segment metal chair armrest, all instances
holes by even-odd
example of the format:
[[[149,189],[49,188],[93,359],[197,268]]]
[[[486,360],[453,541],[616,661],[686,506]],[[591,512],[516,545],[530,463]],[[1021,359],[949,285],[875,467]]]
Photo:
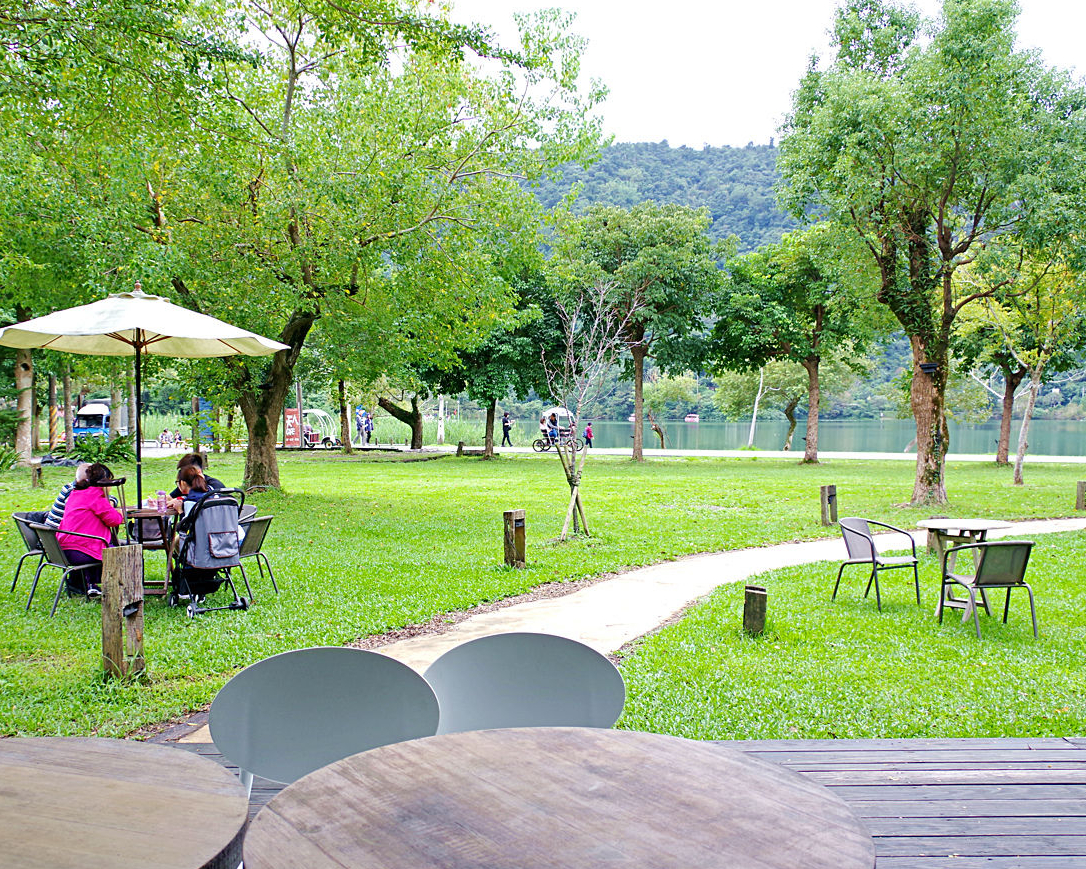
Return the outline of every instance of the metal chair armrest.
[[[915,558],[916,554],[916,543],[911,533],[899,527],[873,520],[867,520],[869,525],[876,525],[890,530],[906,536],[910,542],[912,554]]]
[[[99,536],[66,530],[62,531],[48,526],[36,523],[30,523],[30,526],[36,530],[54,531],[55,533],[97,540],[109,545],[110,540]]]

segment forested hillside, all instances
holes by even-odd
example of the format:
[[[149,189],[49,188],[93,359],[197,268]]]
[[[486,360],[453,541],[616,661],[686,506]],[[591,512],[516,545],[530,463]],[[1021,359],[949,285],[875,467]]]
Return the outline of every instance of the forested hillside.
[[[558,182],[543,181],[535,190],[537,197],[547,207],[555,206],[576,182],[583,184],[576,207],[597,203],[628,208],[646,200],[709,208],[714,222],[709,233],[717,239],[738,235],[741,250],[746,251],[777,240],[796,223],[777,206],[773,187],[777,180],[776,160],[777,150],[773,145],[749,145],[743,148],[712,147],[696,150],[687,147],[673,148],[665,143],[618,143],[604,149],[599,160],[587,168],[572,164],[565,166]]]

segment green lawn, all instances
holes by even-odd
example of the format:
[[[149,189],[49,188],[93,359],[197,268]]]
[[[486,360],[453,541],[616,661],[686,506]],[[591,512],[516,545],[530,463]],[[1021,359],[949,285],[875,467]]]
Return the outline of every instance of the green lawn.
[[[1086,696],[1083,692],[1083,661],[1086,656],[1086,585],[1082,582],[1086,551],[1086,533],[1038,536],[1026,577],[1036,593],[1041,639],[1033,640],[1026,592],[1013,592],[1008,625],[1001,624],[1004,591],[990,595],[994,619],[981,614],[982,641],[976,639],[972,621],[962,625],[960,611],[948,610],[940,627],[933,613],[940,578],[935,557],[926,557],[921,569],[922,608],[916,607],[911,572],[895,571],[880,575],[884,612],[876,611],[873,590],[868,601],[861,596],[867,576],[859,566],[833,603],[829,600],[837,565],[822,563],[764,573],[770,618],[766,633],[754,639],[742,633],[743,586],[721,587],[680,622],[643,641],[622,665],[630,696],[620,726],[705,739],[971,737],[1080,735],[1086,732]]]
[[[47,615],[56,579],[49,574],[28,615],[23,610],[29,577],[11,595],[0,585],[0,734],[124,734],[206,704],[229,675],[251,662],[281,650],[316,644],[338,644],[525,591],[539,584],[579,578],[692,553],[835,534],[819,525],[818,486],[836,482],[842,512],[908,525],[932,512],[895,507],[911,493],[912,464],[847,462],[805,468],[793,462],[757,459],[653,461],[637,467],[625,460],[593,457],[585,472],[585,497],[594,537],[555,545],[569,492],[554,456],[506,457],[494,462],[451,458],[407,464],[310,453],[282,456],[283,492],[256,496],[261,512],[276,515],[266,547],[284,592],[276,599],[266,586],[251,611],[206,614],[193,621],[154,598],[146,608],[147,683],[129,684],[101,679],[99,605],[64,599],[55,619]],[[1003,518],[1072,514],[1075,483],[1085,469],[1073,466],[1029,466],[1026,488],[1013,488],[1009,471],[972,463],[948,469],[953,504],[945,513]],[[0,506],[8,512],[46,507],[69,471],[47,470],[44,490],[29,490],[22,472],[0,478]],[[515,572],[502,566],[501,512],[516,507],[527,509],[529,569]],[[22,544],[11,520],[0,525],[0,575],[10,578]],[[241,479],[241,457],[213,457],[210,472],[229,483]],[[147,488],[158,488],[174,478],[171,460],[145,462]],[[1050,612],[1042,609],[1045,648],[1051,649]],[[631,670],[631,717],[638,708],[637,680]],[[914,609],[908,614],[932,634],[938,631]],[[149,570],[159,569],[161,554],[149,554]],[[771,603],[775,616],[787,611],[775,595]],[[805,598],[813,608],[822,600],[813,594]],[[836,613],[849,613],[848,596]]]

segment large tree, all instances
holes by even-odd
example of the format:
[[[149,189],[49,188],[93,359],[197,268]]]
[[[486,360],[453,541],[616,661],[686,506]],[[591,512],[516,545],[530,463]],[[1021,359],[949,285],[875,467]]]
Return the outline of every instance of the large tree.
[[[228,360],[250,436],[245,476],[248,486],[278,486],[274,434],[299,355],[314,325],[331,310],[391,349],[412,342],[439,364],[476,335],[481,338],[510,305],[508,289],[490,268],[476,237],[517,210],[520,176],[534,177],[549,166],[586,153],[598,140],[598,125],[587,114],[600,94],[576,92],[578,42],[564,33],[568,20],[551,13],[524,23],[523,45],[517,57],[491,51],[485,33],[414,14],[412,5],[395,0],[341,3],[291,1],[272,5],[238,0],[220,11],[204,6],[204,26],[221,41],[247,42],[258,60],[252,67],[225,60],[209,72],[210,100],[196,108],[181,140],[161,141],[145,161],[144,217],[135,221],[158,254],[148,267],[186,306],[245,324],[290,346],[267,362]],[[496,55],[502,70],[490,76],[461,58],[467,50]]]
[[[580,288],[606,284],[612,287],[608,297],[618,317],[626,323],[622,339],[627,349],[634,386],[634,418],[633,459],[643,460],[644,371],[646,358],[653,357],[662,372],[676,374],[699,369],[702,345],[697,335],[707,322],[709,301],[721,281],[718,264],[735,244],[713,242],[706,233],[711,221],[708,211],[645,201],[629,209],[591,205],[583,214],[560,221],[554,265],[558,280]]]
[[[833,226],[821,225],[785,236],[781,242],[737,258],[728,263],[728,275],[714,308],[717,319],[707,340],[706,364],[716,371],[757,371],[772,360],[796,362],[806,371],[807,414],[804,462],[817,463],[820,401],[820,367],[824,360],[843,362],[862,352],[878,326],[864,309],[877,284],[876,276],[860,261],[850,239]]]
[[[927,40],[916,12],[883,0],[849,0],[837,13],[834,29],[836,55],[825,69],[813,64],[797,90],[781,144],[782,196],[796,216],[825,215],[853,228],[866,245],[879,273],[878,300],[889,307],[910,339],[914,365],[910,401],[917,429],[917,462],[912,504],[941,504],[946,502],[945,461],[949,443],[945,397],[951,347],[962,308],[980,298],[999,292],[999,287],[964,289],[954,274],[968,263],[982,264],[994,239],[1019,251],[1018,261],[1056,235],[1077,232],[1083,211],[1070,203],[1082,201],[1086,93],[1065,74],[1045,67],[1036,54],[1014,50],[1016,6],[1012,0],[946,0]]]

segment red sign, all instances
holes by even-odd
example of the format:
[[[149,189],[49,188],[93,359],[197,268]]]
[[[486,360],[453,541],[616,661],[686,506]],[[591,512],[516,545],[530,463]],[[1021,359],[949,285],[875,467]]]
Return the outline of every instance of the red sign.
[[[285,423],[284,442],[284,447],[289,448],[299,448],[302,446],[301,441],[301,430],[299,422],[299,410],[296,408],[287,408],[284,412]]]

